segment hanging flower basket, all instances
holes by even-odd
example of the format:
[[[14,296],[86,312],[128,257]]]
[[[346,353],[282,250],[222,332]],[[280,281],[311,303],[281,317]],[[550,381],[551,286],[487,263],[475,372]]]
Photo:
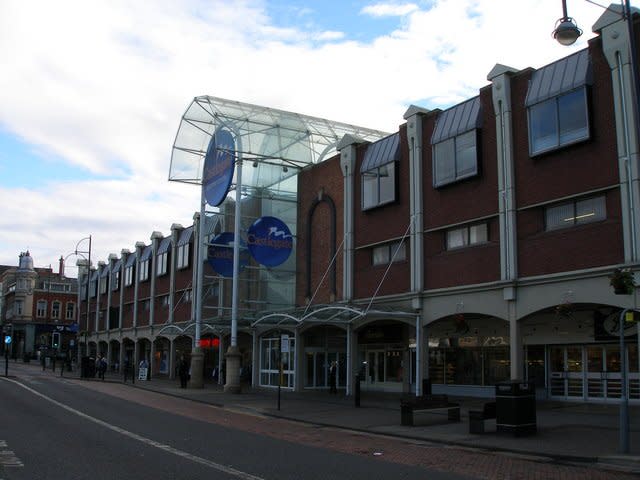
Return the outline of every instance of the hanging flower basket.
[[[609,277],[610,281],[610,285],[614,288],[614,293],[618,295],[628,295],[633,294],[635,286],[634,273],[629,269],[624,269],[616,268]]]

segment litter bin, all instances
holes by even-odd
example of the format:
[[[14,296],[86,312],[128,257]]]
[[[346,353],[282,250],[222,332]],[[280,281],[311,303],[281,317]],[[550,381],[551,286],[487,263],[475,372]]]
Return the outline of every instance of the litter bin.
[[[533,382],[522,382],[515,381],[496,384],[496,422],[497,432],[502,433],[510,433],[516,436],[532,434],[536,433],[537,428],[535,394],[535,386]]]

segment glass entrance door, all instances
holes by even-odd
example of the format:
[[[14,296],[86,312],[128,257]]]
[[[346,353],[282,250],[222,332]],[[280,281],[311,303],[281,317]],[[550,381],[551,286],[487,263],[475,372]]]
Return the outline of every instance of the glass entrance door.
[[[558,398],[575,398],[584,396],[583,387],[583,370],[582,347],[578,346],[552,346],[550,349],[550,396]]]

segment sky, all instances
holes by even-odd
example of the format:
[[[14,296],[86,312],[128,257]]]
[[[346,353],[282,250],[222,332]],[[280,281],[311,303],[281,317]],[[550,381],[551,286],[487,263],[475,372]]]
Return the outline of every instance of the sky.
[[[517,69],[538,68],[585,47],[593,25],[604,9],[587,0],[567,0],[568,11],[585,33],[573,47],[561,47],[551,36],[556,20],[562,16],[561,0],[429,0],[425,1],[285,0],[0,0],[0,265],[17,265],[20,252],[29,251],[36,267],[51,267],[57,273],[59,257],[66,257],[66,276],[76,277],[76,251],[87,252],[91,235],[92,263],[134,247],[139,240],[147,245],[154,230],[169,236],[171,224],[191,225],[200,200],[200,187],[168,181],[172,147],[182,115],[195,96],[208,95],[295,112],[389,132],[396,132],[409,105],[444,109],[476,95],[497,62]]]

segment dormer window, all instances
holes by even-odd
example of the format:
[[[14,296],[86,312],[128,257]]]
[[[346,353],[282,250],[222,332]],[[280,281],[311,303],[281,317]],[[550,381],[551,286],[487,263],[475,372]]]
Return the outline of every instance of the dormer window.
[[[587,93],[587,85],[591,85],[591,66],[587,49],[543,67],[533,74],[525,102],[528,109],[529,135],[529,151],[531,156],[537,155],[589,139],[590,135]]]
[[[431,141],[433,148],[433,181],[434,187],[440,187],[478,174],[478,134],[481,117],[480,102],[479,96],[472,99],[443,112],[438,117]]]
[[[395,134],[378,141],[368,146],[361,168],[361,172],[362,210],[371,209],[396,201],[396,164],[399,158],[399,134]]]

